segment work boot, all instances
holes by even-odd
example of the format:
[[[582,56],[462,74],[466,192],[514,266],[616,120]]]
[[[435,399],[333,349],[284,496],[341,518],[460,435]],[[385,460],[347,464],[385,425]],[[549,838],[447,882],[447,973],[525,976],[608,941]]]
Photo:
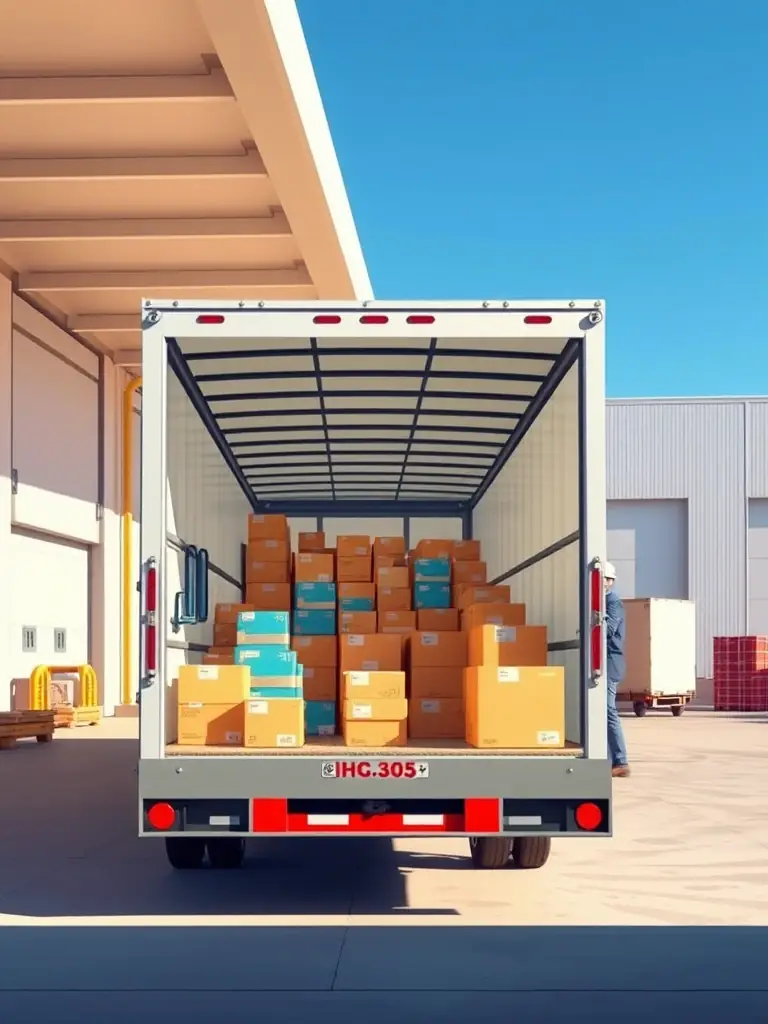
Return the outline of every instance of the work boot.
[[[631,773],[629,765],[615,765],[612,769],[612,776],[620,778],[629,777]]]

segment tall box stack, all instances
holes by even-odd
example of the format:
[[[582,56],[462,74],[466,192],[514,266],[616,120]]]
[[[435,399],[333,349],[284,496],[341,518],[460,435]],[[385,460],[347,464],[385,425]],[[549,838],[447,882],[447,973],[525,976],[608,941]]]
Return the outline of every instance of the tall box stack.
[[[294,558],[294,606],[292,646],[303,668],[306,703],[305,708],[305,729],[308,736],[335,735],[337,716],[336,661],[337,605],[336,560],[325,548],[325,535],[303,533],[299,551]],[[300,550],[309,546],[314,550]]]
[[[406,734],[407,706],[404,675],[402,695],[397,697],[375,697],[372,692],[362,703],[365,707],[358,707],[348,693],[348,674],[361,673],[372,676],[374,689],[380,684],[380,675],[403,674],[402,640],[399,635],[375,634],[344,634],[339,637],[339,686],[342,697],[342,732],[347,746],[375,747],[395,745],[405,742]],[[391,685],[391,680],[387,680],[385,685]]]
[[[376,670],[372,671],[349,671],[342,674],[341,689],[343,713],[343,730],[345,742],[348,746],[383,747],[404,745],[407,740],[407,725],[408,703],[406,699],[406,677],[403,671]]]
[[[203,663],[214,665],[234,665],[234,650],[237,643],[237,623],[238,615],[243,612],[256,611],[255,605],[249,604],[240,604],[220,603],[215,606],[213,630],[213,644],[203,656]]]
[[[245,570],[246,602],[259,610],[271,611],[290,610],[290,567],[291,553],[289,529],[287,518],[281,515],[261,515],[251,514],[248,518],[248,533]]]
[[[464,737],[465,728],[462,677],[468,661],[468,645],[466,632],[430,632],[418,631],[411,638],[409,654],[410,671],[409,732],[411,739],[459,739]]]
[[[739,637],[715,637],[713,655],[714,693],[714,706],[716,711],[768,711],[768,636],[743,636]]]
[[[305,737],[302,669],[290,647],[290,612],[251,611],[239,613],[237,623],[237,643],[234,654],[236,665],[246,666],[250,673],[250,684],[244,719],[244,747],[287,748],[303,746]]]

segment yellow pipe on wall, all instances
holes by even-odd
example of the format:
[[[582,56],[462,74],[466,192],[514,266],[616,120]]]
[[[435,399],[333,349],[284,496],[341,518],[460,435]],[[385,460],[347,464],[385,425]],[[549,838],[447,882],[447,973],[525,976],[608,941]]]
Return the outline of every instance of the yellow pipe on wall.
[[[135,704],[135,682],[132,678],[132,668],[134,647],[133,624],[133,608],[135,589],[133,562],[133,504],[134,500],[133,477],[134,448],[133,441],[133,399],[135,392],[141,385],[141,377],[135,377],[125,387],[123,393],[122,424],[122,553],[123,570],[122,583],[122,661],[121,700],[123,705]]]

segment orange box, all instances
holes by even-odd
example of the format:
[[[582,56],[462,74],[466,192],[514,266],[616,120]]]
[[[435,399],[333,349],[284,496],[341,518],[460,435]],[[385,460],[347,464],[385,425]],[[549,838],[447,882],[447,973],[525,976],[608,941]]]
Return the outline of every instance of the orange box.
[[[415,559],[452,559],[453,553],[454,541],[448,540],[431,540],[425,539],[417,543],[415,550]]]
[[[413,699],[409,702],[408,723],[408,731],[411,739],[465,739],[465,714],[463,697],[458,698],[435,698]]]
[[[302,553],[321,552],[325,551],[325,536],[324,532],[304,532],[298,534],[298,551]]]
[[[245,713],[243,701],[233,704],[179,703],[177,719],[178,728],[176,742],[180,745],[209,746],[228,746],[243,747]]]
[[[344,634],[339,638],[340,662],[341,672],[364,671],[402,671],[402,641],[399,635],[368,634]]]
[[[306,636],[302,635],[291,637],[291,647],[297,654],[297,659],[299,663],[306,667],[324,668],[329,667],[335,669],[338,663],[338,649],[336,636]]]
[[[412,633],[410,648],[410,664],[412,669],[421,667],[466,666],[468,654],[467,634],[461,631],[453,632],[420,632]]]
[[[417,613],[413,611],[393,610],[378,612],[378,631],[382,633],[410,633],[416,630],[416,621]]]
[[[511,602],[511,588],[507,585],[472,585],[462,584],[453,588],[453,600],[454,606],[463,609],[475,604],[486,603],[499,604]]]
[[[289,562],[253,560],[249,558],[246,562],[246,590],[249,584],[260,583],[285,584],[290,582]]]
[[[283,515],[271,515],[249,514],[248,519],[248,540],[273,539],[286,540],[289,535],[288,519]]]
[[[337,670],[335,666],[303,666],[303,688],[305,700],[331,702],[337,700]]]
[[[375,582],[380,586],[394,589],[409,588],[410,584],[409,570],[407,567],[393,566],[391,567],[386,566],[379,568]]]
[[[452,699],[459,699],[463,697],[463,666],[446,666],[442,667],[426,667],[412,668],[410,674],[410,688],[409,695],[412,700],[441,698]]]
[[[179,705],[200,704],[234,705],[248,698],[251,682],[250,670],[248,666],[223,665],[183,665],[179,667],[177,697]]]
[[[236,623],[214,623],[213,632],[213,646],[226,648],[235,646],[237,642],[237,630]]]
[[[469,665],[490,667],[509,666],[548,666],[547,627],[538,625],[516,626],[507,627],[485,624],[468,630],[469,644]]]
[[[503,749],[562,749],[565,745],[565,680],[563,667],[473,667],[465,669],[466,741],[477,747]]]
[[[460,586],[468,584],[473,585],[483,584],[487,583],[487,563],[479,561],[454,561],[453,566],[453,581],[456,586]]]
[[[390,568],[395,567],[396,563],[395,558],[390,556],[378,556],[374,553],[373,560],[373,576],[374,582],[378,577],[378,573],[381,568]]]
[[[430,632],[441,631],[456,631],[460,629],[459,609],[454,608],[444,609],[418,609],[417,614],[417,629]]]
[[[478,626],[486,625],[505,626],[524,626],[526,617],[526,606],[522,604],[490,603],[473,604],[461,612],[462,630],[468,631]]]
[[[358,700],[363,701],[400,699],[406,700],[406,674],[402,672],[347,672],[342,675],[341,696],[344,700]]]
[[[289,582],[246,582],[246,599],[254,605],[255,610],[264,611],[285,611],[291,609],[291,587]]]
[[[477,562],[481,560],[481,549],[479,540],[463,540],[454,542],[453,551],[453,557],[455,561],[464,561]]]
[[[405,538],[401,536],[379,537],[374,538],[373,547],[374,556],[396,556],[401,560],[400,564],[404,561],[406,550]]]
[[[265,538],[247,541],[247,562],[275,562],[288,565],[290,561],[290,547],[287,539],[273,538]]]
[[[377,631],[377,615],[375,611],[365,612],[338,612],[338,630],[339,634],[357,633],[360,634],[375,634]]]
[[[370,537],[362,535],[341,535],[337,537],[336,546],[337,553],[339,557],[348,558],[366,558],[370,561],[372,553],[372,549]]]
[[[322,553],[297,553],[294,557],[294,573],[296,582],[333,582],[335,577],[334,556],[330,554],[323,554]]]
[[[248,748],[284,748],[288,749],[302,747],[305,741],[304,699],[283,698],[270,700],[249,700],[245,702],[244,713],[244,746]]]
[[[348,697],[343,702],[342,715],[343,721],[405,721],[408,716],[408,703],[404,697],[398,698],[352,698]]]
[[[371,582],[339,582],[337,589],[337,594],[339,602],[344,598],[355,598],[369,600],[375,605],[376,597],[376,590],[375,585]]]
[[[407,721],[384,722],[380,721],[355,721],[351,720],[342,722],[342,734],[345,746],[349,747],[378,749],[392,747],[401,747],[407,744]]]
[[[223,624],[227,623],[236,624],[238,613],[258,610],[253,605],[244,603],[220,603],[215,605],[215,615],[214,620],[216,624]]]
[[[371,556],[346,556],[338,555],[337,560],[337,577],[340,582],[370,582],[372,573]]]
[[[396,588],[377,586],[377,608],[379,612],[386,611],[408,611],[412,609],[412,592],[410,587],[404,588]]]
[[[234,648],[223,648],[218,650],[209,649],[202,657],[202,665],[234,665]]]

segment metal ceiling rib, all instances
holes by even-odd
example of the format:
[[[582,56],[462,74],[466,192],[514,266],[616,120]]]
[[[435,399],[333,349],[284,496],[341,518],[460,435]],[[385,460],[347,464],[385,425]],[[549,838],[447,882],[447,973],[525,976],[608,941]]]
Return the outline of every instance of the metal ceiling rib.
[[[478,501],[577,355],[576,341],[553,342],[550,351],[526,351],[523,339],[460,348],[433,336],[428,345],[359,343],[342,348],[313,337],[296,347],[276,348],[276,340],[265,339],[263,347],[221,348],[214,339],[171,342],[172,366],[257,507],[282,508],[307,502],[344,503],[377,502],[396,508],[406,505],[461,513]],[[296,390],[290,385],[297,380],[311,381],[311,390]],[[306,363],[294,369],[294,356]],[[349,387],[338,388],[337,381],[349,381]]]

